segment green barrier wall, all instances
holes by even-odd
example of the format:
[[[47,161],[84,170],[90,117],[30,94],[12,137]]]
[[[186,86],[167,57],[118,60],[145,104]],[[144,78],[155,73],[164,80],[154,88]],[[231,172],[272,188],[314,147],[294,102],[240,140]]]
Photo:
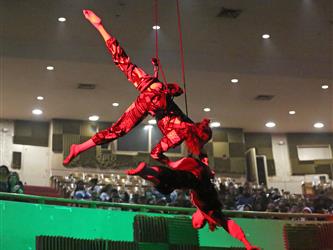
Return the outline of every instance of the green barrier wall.
[[[134,241],[133,223],[135,215],[142,214],[152,216],[161,216],[174,217],[177,215],[171,215],[113,210],[72,207],[28,203],[0,200],[0,250],[35,250],[35,237],[41,235],[73,237],[83,239],[103,239],[121,241]],[[236,218],[235,220],[242,226],[250,241],[261,248],[269,250],[284,250],[283,235],[283,225],[288,221],[277,220],[255,219]],[[230,236],[222,229],[212,233],[207,227],[199,231],[199,236],[200,246],[231,247],[242,246],[242,244]]]

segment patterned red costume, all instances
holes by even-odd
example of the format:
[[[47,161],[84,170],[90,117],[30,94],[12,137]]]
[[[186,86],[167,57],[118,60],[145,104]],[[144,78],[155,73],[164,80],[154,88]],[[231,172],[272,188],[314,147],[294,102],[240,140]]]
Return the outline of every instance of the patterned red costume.
[[[180,160],[169,164],[171,168],[159,166],[147,166],[144,162],[140,163],[136,169],[128,170],[126,174],[133,175],[138,175],[145,179],[154,183],[157,190],[164,194],[170,194],[175,189],[190,189],[191,199],[193,205],[197,208],[196,212],[192,215],[192,223],[193,227],[198,229],[204,227],[207,222],[211,231],[215,230],[217,226],[222,227],[232,236],[243,242],[243,243],[247,249],[259,249],[250,244],[242,230],[236,223],[236,222],[225,216],[222,212],[222,205],[218,198],[217,192],[211,180],[214,176],[214,174],[207,165],[203,164],[201,161],[191,158],[183,158]]]
[[[97,144],[109,142],[126,134],[135,126],[139,123],[149,114],[156,117],[158,126],[164,136],[151,152],[151,156],[155,159],[164,161],[168,161],[162,153],[178,145],[188,138],[189,138],[188,146],[193,140],[197,139],[193,144],[205,142],[209,140],[211,136],[211,132],[209,126],[209,121],[205,120],[201,123],[196,124],[187,117],[180,109],[172,99],[175,96],[180,95],[183,91],[177,84],[170,84],[166,85],[159,81],[156,72],[154,76],[149,75],[132,63],[115,38],[107,40],[106,45],[111,55],[116,66],[126,75],[128,80],[140,91],[140,95],[136,100],[125,112],[115,124],[111,127],[96,134],[92,139]],[[200,150],[191,145],[193,153],[199,154]],[[155,73],[157,65],[155,63]],[[191,138],[196,136],[198,138]]]
[[[106,46],[111,55],[116,66],[124,73],[127,78],[136,88],[140,93],[138,97],[115,123],[108,129],[98,132],[92,137],[92,141],[78,145],[72,145],[70,154],[64,161],[65,166],[80,153],[94,146],[101,144],[110,142],[126,134],[143,120],[149,114],[156,117],[158,126],[164,136],[160,141],[153,149],[151,153],[152,158],[168,164],[169,160],[163,153],[180,144],[185,140],[190,152],[199,155],[203,162],[208,162],[207,156],[201,148],[211,137],[211,130],[209,127],[209,120],[205,119],[200,123],[195,123],[183,113],[173,100],[174,96],[182,95],[183,91],[177,84],[164,84],[158,78],[158,65],[157,60],[153,60],[154,69],[155,75],[149,75],[140,68],[133,64],[117,40],[105,31],[99,18],[92,11],[83,11],[86,17],[100,32],[106,41]]]

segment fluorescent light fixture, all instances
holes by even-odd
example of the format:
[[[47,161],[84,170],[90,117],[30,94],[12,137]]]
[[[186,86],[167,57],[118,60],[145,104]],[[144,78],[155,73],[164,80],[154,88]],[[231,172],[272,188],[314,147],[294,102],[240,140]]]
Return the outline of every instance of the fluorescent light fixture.
[[[211,109],[207,107],[203,109],[205,112],[210,112],[211,110]]]
[[[329,87],[329,86],[325,84],[320,87],[323,89],[328,89]]]
[[[156,25],[155,24],[152,28],[155,30],[159,30],[160,28],[160,26]]]
[[[154,127],[151,125],[145,125],[144,128],[145,130],[149,130],[150,129]]]
[[[147,122],[149,123],[147,124],[154,125],[158,122],[154,119],[152,119]]]
[[[37,96],[37,100],[44,100],[44,97],[42,96]]]
[[[267,122],[265,125],[266,127],[271,128],[275,127],[276,125],[274,122],[270,121],[271,122]]]
[[[269,39],[270,37],[270,35],[268,34],[263,34],[262,37],[264,39]]]
[[[315,128],[323,128],[324,126],[325,125],[321,122],[318,122],[313,125]]]
[[[112,106],[117,107],[119,106],[119,103],[115,103],[117,102],[113,103],[112,102]]]
[[[46,69],[50,71],[54,70],[54,66],[47,66]]]
[[[88,119],[91,121],[98,121],[100,117],[96,115],[92,115],[91,117],[90,115]]]
[[[290,109],[289,114],[292,115],[296,114],[296,111],[292,110],[291,111]]]
[[[60,22],[65,22],[66,20],[66,18],[64,17],[59,17],[58,20]]]
[[[211,122],[210,125],[210,127],[214,128],[222,126],[221,125],[221,123],[219,122]]]
[[[235,78],[230,80],[232,81],[230,82],[234,83],[238,83],[239,81],[239,80]]]
[[[43,114],[43,111],[39,109],[33,109],[32,112],[32,114],[36,115],[40,115]]]

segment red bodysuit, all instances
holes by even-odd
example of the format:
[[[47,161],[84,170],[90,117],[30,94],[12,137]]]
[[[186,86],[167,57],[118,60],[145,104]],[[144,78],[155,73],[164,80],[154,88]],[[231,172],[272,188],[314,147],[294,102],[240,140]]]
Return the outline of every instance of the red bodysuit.
[[[203,161],[207,161],[206,154],[202,151],[202,147],[211,137],[211,131],[209,127],[209,122],[206,118],[200,123],[195,123],[183,113],[173,100],[173,96],[177,96],[182,93],[182,89],[176,84],[165,84],[158,80],[155,67],[155,76],[149,75],[140,68],[133,64],[123,49],[115,38],[107,40],[106,45],[111,55],[116,66],[125,74],[127,78],[141,92],[138,97],[118,120],[111,127],[97,133],[92,138],[95,144],[103,144],[114,140],[126,134],[138,124],[149,114],[156,117],[158,126],[163,135],[160,141],[153,149],[151,153],[152,158],[168,164],[169,160],[163,153],[169,149],[177,146],[185,140],[186,141],[190,152],[200,155]]]
[[[223,214],[222,209],[222,205],[218,198],[217,192],[211,180],[214,176],[214,174],[209,167],[198,160],[189,157],[187,158],[183,158],[175,162],[170,162],[169,167],[157,166],[147,166],[144,162],[140,163],[136,169],[126,171],[127,174],[132,175],[137,175],[154,183],[154,185],[158,191],[166,195],[171,193],[175,189],[190,189],[191,199],[192,204],[197,208],[196,212],[192,215],[192,226],[197,229],[204,227],[208,222],[210,230],[214,231],[218,227],[222,227],[232,236],[243,242],[247,250],[248,249],[259,249],[251,245],[239,225],[234,221]]]

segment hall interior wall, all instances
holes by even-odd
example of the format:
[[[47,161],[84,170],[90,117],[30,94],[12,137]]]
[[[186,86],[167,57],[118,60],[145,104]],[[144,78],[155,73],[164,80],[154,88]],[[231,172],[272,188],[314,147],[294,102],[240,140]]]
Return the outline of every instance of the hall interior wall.
[[[17,171],[24,182],[30,185],[48,186],[50,175],[67,175],[72,172],[101,173],[123,173],[124,169],[135,166],[138,162],[143,160],[153,164],[157,163],[150,159],[149,152],[116,152],[114,144],[104,147],[99,146],[87,153],[81,158],[88,161],[85,165],[72,168],[62,166],[63,157],[68,153],[70,143],[79,143],[91,137],[96,131],[96,123],[74,120],[62,120],[56,119],[49,122],[48,140],[45,146],[28,145],[38,143],[42,140],[28,139],[21,141],[25,144],[14,143],[18,140],[15,136],[15,125],[18,121],[10,120],[0,120],[0,164],[8,166],[11,171]],[[300,183],[305,180],[305,175],[327,173],[327,169],[315,166],[331,163],[319,161],[311,164],[312,168],[307,167],[300,173],[295,170],[295,160],[294,147],[299,143],[313,144],[318,143],[327,143],[333,146],[330,140],[333,134],[304,133],[300,134],[295,133],[289,134],[247,133],[240,128],[214,128],[212,140],[206,146],[210,161],[210,166],[214,169],[218,176],[225,177],[229,176],[244,181],[245,165],[245,151],[251,147],[257,148],[257,154],[266,155],[268,160],[269,172],[268,185],[297,193],[301,193]],[[12,169],[12,152],[22,152],[21,169]],[[170,155],[173,160],[186,154],[185,149]],[[110,125],[109,122],[99,123],[98,129],[103,129]],[[36,127],[40,126],[39,121],[30,121],[26,123]],[[108,167],[108,161],[116,164],[114,168]],[[97,168],[96,160],[103,164]],[[89,167],[89,161],[95,167]],[[296,167],[300,168],[299,160]],[[20,131],[25,131],[22,127]],[[31,137],[35,137],[32,132]]]

